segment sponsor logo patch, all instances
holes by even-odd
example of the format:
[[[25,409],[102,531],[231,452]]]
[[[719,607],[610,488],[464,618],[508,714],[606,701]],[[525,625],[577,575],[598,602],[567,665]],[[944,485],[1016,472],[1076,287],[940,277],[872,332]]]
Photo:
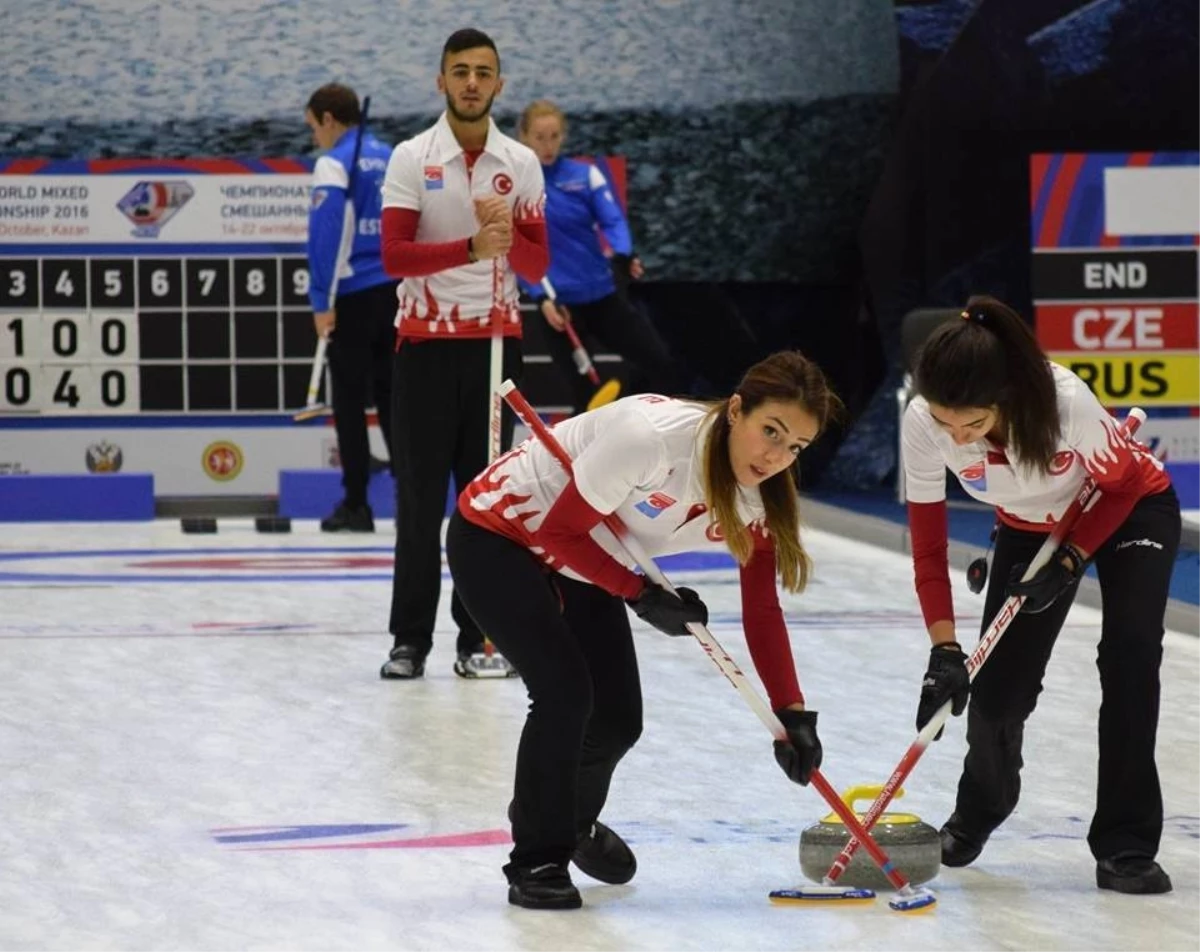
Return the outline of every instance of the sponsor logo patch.
[[[974,489],[981,492],[987,489],[986,467],[984,461],[978,461],[967,466],[958,473],[960,481]]]
[[[655,492],[641,502],[635,505],[636,509],[651,519],[657,518],[661,513],[675,504],[676,500],[665,493]]]

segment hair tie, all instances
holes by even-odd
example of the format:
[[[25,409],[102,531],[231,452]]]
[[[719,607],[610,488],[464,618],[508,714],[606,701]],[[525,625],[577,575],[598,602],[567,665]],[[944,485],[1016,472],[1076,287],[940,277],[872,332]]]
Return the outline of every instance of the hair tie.
[[[963,320],[974,322],[984,327],[984,314],[981,312],[972,312],[968,309],[964,309],[960,315]]]

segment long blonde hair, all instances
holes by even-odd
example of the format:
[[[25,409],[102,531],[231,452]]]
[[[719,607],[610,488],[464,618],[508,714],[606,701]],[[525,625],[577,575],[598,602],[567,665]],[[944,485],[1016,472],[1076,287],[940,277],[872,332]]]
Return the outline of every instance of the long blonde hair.
[[[735,391],[740,396],[743,413],[749,413],[766,400],[798,404],[816,417],[821,430],[842,411],[842,403],[829,386],[822,370],[799,351],[781,351],[757,363],[746,372]],[[739,488],[729,456],[729,397],[711,407],[709,414],[711,424],[703,453],[704,464],[703,481],[711,523],[720,527],[729,550],[740,565],[745,565],[753,555],[754,542],[748,527],[738,514],[737,503]],[[806,586],[811,569],[811,560],[801,543],[797,479],[792,466],[759,484],[759,490],[765,510],[765,524],[774,544],[777,569],[783,588],[798,593]]]

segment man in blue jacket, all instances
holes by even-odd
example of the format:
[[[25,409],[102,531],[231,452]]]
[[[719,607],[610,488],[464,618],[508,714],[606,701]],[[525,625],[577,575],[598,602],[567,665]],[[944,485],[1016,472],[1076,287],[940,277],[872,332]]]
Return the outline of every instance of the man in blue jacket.
[[[343,476],[344,499],[321,525],[323,531],[373,532],[375,522],[366,498],[371,460],[365,411],[371,404],[377,408],[381,433],[391,455],[390,407],[392,354],[394,350],[397,282],[383,271],[380,247],[381,185],[392,149],[362,128],[359,100],[353,89],[332,82],[313,92],[304,114],[316,145],[325,152],[315,163],[308,233],[309,294],[317,335],[329,338],[327,354],[332,386],[332,405]]]

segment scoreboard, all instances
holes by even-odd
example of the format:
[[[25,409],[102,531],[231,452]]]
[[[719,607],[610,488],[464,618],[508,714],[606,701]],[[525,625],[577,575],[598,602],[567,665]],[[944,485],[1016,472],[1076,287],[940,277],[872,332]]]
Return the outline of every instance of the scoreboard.
[[[1200,153],[1190,152],[1036,154],[1031,159],[1032,284],[1037,337],[1051,358],[1079,375],[1109,408],[1144,407],[1150,415],[1140,434],[1171,462],[1195,462],[1200,456],[1200,293]]]
[[[105,160],[48,162],[23,160],[0,163],[0,472],[82,472],[99,467],[154,473],[159,495],[274,494],[279,468],[316,468],[336,464],[336,440],[330,426],[295,426],[290,413],[303,406],[316,342],[309,302],[305,245],[311,174],[308,162],[295,160]]]
[[[52,415],[255,411],[280,412],[302,405],[315,343],[311,311],[307,304],[308,276],[305,257],[185,255],[170,257],[94,257],[77,252],[73,257],[52,253],[31,257],[17,255],[0,258],[0,412]]]

